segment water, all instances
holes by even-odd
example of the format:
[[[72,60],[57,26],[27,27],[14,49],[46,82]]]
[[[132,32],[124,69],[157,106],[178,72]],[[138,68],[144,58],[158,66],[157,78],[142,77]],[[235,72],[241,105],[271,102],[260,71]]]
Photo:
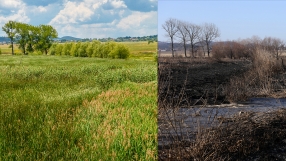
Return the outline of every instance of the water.
[[[223,124],[227,124],[227,121],[236,115],[245,114],[251,112],[255,112],[256,117],[260,116],[267,112],[269,112],[283,108],[286,108],[286,98],[282,98],[278,99],[274,98],[252,98],[247,101],[234,104],[213,105],[203,106],[195,106],[187,108],[169,109],[161,109],[159,112],[159,117],[158,121],[159,129],[158,141],[160,146],[168,144],[175,140],[180,140],[190,141],[194,139],[199,131],[204,128],[216,127],[222,125],[222,119],[223,120],[227,120],[223,122]]]

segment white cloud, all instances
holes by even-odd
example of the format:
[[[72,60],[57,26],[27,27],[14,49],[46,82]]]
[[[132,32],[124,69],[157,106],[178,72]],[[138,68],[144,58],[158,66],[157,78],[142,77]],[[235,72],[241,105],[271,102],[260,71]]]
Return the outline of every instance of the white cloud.
[[[18,10],[16,13],[15,13],[11,15],[7,16],[1,16],[0,14],[0,24],[3,25],[9,21],[10,20],[22,22],[27,23],[31,20],[30,19],[26,14],[25,10],[23,9]]]
[[[25,4],[20,0],[5,0],[1,2],[0,5],[1,7],[10,8],[20,8]]]
[[[47,12],[47,9],[45,7],[41,6],[37,7],[37,10],[40,12]]]
[[[127,8],[127,7],[124,2],[125,1],[117,0],[113,0],[112,2],[111,0],[111,5],[115,8]]]
[[[89,19],[94,13],[89,4],[87,4],[83,2],[78,3],[76,2],[72,2],[68,1],[65,6],[63,10],[60,11],[58,15],[51,20],[50,24],[62,24],[77,23],[80,21],[82,22]]]
[[[143,36],[156,34],[157,30],[157,11],[150,12],[146,11],[135,11],[136,7],[143,8],[146,1],[157,1],[155,0],[142,0],[138,1],[126,0],[55,0],[45,1],[19,0],[4,0],[0,4],[0,26],[3,26],[6,22],[10,20],[27,23],[34,25],[45,24],[50,24],[58,31],[59,37],[66,36],[72,36],[82,38],[98,38],[111,37],[113,38],[125,36]],[[0,35],[5,34],[0,31]],[[133,6],[132,10],[130,6]]]
[[[122,19],[121,20],[117,25],[117,27],[125,30],[132,29],[140,27],[143,27],[143,25],[151,23],[156,23],[157,21],[158,20],[154,18],[157,17],[157,12],[151,12],[145,13],[147,12],[140,12],[136,11],[131,14],[133,15],[130,15]]]

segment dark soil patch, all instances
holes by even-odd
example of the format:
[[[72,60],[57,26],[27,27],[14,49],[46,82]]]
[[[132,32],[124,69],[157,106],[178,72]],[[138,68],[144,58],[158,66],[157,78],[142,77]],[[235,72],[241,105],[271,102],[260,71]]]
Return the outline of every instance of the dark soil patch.
[[[172,106],[172,105],[176,104],[178,106],[200,104],[214,104],[227,103],[227,100],[225,100],[225,95],[223,92],[224,87],[229,81],[232,76],[237,76],[242,74],[248,70],[251,66],[251,62],[246,60],[236,60],[220,61],[220,62],[209,59],[199,59],[173,58],[159,58],[159,100],[164,101]]]

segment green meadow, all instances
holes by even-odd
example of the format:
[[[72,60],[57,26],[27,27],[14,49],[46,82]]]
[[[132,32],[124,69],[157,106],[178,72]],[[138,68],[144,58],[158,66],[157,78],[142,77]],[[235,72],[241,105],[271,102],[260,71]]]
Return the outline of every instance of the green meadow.
[[[157,42],[149,43],[148,45],[148,41],[143,41],[141,42],[120,42],[128,47],[129,47],[131,53],[130,58],[136,59],[147,60],[154,60],[154,56],[157,55]]]
[[[64,56],[42,56],[18,55],[14,56],[3,54],[3,49],[0,58],[0,153],[0,160],[157,160],[157,63],[150,58],[130,58],[126,60],[112,59],[88,58]],[[151,50],[155,52],[156,48]]]

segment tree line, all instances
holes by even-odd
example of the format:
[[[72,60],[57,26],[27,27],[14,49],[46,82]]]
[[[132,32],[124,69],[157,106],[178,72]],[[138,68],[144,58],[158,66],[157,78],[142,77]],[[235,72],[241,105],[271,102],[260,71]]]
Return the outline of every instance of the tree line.
[[[115,41],[103,42],[103,43],[97,40],[95,40],[91,42],[80,42],[60,43],[53,43],[48,53],[50,55],[65,55],[77,57],[91,57],[106,58],[121,59],[125,59],[129,57],[130,56],[130,52],[129,48],[122,44],[114,42]]]
[[[167,33],[168,34],[165,35],[169,37],[171,41],[171,45],[172,55],[174,58],[174,39],[177,38],[179,39],[181,43],[183,43],[185,57],[187,57],[187,45],[190,45],[191,49],[191,53],[194,58],[194,54],[196,51],[196,46],[195,44],[199,43],[203,43],[206,45],[207,49],[208,56],[210,56],[211,45],[210,45],[213,40],[220,36],[220,34],[219,30],[214,23],[207,23],[200,25],[172,18],[171,18],[167,20],[166,20],[162,27]]]
[[[230,58],[232,59],[244,57],[245,58],[251,58],[253,54],[257,48],[261,48],[268,51],[273,56],[277,58],[282,54],[286,47],[284,41],[278,38],[272,37],[266,37],[262,39],[257,36],[250,38],[242,40],[232,41],[216,42],[211,46],[212,41],[213,41],[220,36],[219,30],[214,23],[206,23],[199,25],[192,23],[171,18],[166,20],[162,27],[166,32],[166,36],[170,38],[171,44],[172,55],[174,58],[174,39],[178,39],[183,45],[185,57],[187,57],[187,46],[190,46],[190,51],[193,57],[198,47],[198,43],[202,47],[206,46],[208,56],[210,56],[210,52],[212,51],[213,57],[218,58]]]
[[[253,55],[257,49],[262,49],[268,51],[269,54],[271,54],[270,56],[274,57],[279,60],[279,56],[284,52],[286,45],[285,47],[285,42],[279,38],[271,37],[268,36],[262,39],[260,37],[256,36],[252,36],[251,38],[233,41],[230,41],[218,42],[213,45],[212,50],[213,57],[217,59],[226,58],[234,59],[245,58],[251,58],[255,55]]]
[[[15,41],[18,45],[19,43],[19,48],[22,52],[22,53],[26,55],[30,52],[39,51],[43,53],[47,54],[50,47],[51,47],[54,38],[57,38],[58,34],[56,30],[50,25],[43,25],[35,26],[28,24],[20,22],[12,21],[8,21],[2,28],[2,29],[7,35],[10,40],[11,44],[12,51],[12,55],[14,55],[14,45]]]

